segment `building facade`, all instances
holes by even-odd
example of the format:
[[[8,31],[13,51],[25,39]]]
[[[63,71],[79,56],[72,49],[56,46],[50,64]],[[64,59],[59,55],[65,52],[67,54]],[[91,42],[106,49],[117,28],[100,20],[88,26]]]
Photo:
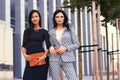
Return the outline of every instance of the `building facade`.
[[[13,32],[14,33],[11,33],[13,37],[13,56],[11,53],[13,60],[13,70],[14,77],[22,78],[20,77],[22,77],[25,65],[25,61],[23,57],[21,52],[21,48],[23,37],[23,33],[26,27],[27,29],[28,25],[28,14],[30,10],[35,9],[39,10],[40,14],[41,12],[42,20],[42,27],[48,30],[52,28],[53,28],[52,20],[53,14],[56,9],[61,9],[61,4],[62,6],[63,0],[0,0],[0,20],[4,21],[12,28]],[[81,10],[81,30],[82,36],[81,45],[91,45],[92,43],[92,16],[91,12],[88,12],[86,6],[85,8],[82,12]],[[92,59],[93,61],[93,52],[84,52],[86,53],[82,53],[83,73],[83,75],[90,76],[88,75],[92,75],[92,69],[93,65]],[[77,31],[79,31],[77,27],[77,18],[78,20],[77,14],[77,10],[73,15],[70,11],[70,9],[64,8],[62,8],[65,11],[69,18],[69,23],[71,23],[72,27],[73,27],[76,34],[77,34]],[[106,37],[105,28],[101,26],[101,46],[103,50],[106,50]],[[103,72],[106,71],[106,52],[102,52],[102,67]],[[79,75],[79,68],[78,63],[79,65],[78,56],[78,52],[76,52],[76,61],[74,64],[74,65],[77,75]],[[111,38],[111,34],[115,33],[116,32],[116,28],[110,25],[109,26],[109,38]],[[83,51],[89,50],[93,49],[90,47],[85,47],[87,48],[82,48]],[[112,44],[109,45],[110,51],[111,49]],[[115,44],[114,46],[116,46]]]

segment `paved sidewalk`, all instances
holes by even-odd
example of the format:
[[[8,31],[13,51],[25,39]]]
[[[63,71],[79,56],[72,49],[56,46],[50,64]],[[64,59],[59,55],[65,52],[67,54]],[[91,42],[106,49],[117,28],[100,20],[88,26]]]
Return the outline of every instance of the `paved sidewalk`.
[[[21,79],[12,79],[15,80],[23,80]],[[49,80],[53,80],[50,78],[46,79]],[[65,80],[67,80],[65,76],[64,79]],[[77,78],[77,80],[78,80],[78,79]]]
[[[92,77],[90,76],[83,76],[83,80],[92,80]],[[19,79],[15,78],[17,79],[7,78],[2,78],[4,79],[0,79],[1,80],[21,80],[23,79]],[[106,77],[103,77],[103,80],[107,80]],[[46,79],[49,80],[53,80],[50,78]],[[64,80],[67,80],[65,76]],[[111,80],[113,80],[111,76],[110,79]],[[114,80],[118,80],[116,77]],[[78,80],[78,79],[77,78],[77,80]],[[95,80],[96,80],[96,79],[95,78]]]
[[[13,79],[12,75],[13,77],[13,73],[10,71],[0,71],[0,80],[21,80],[23,79],[15,78]],[[83,78],[83,80],[92,80],[92,76],[82,76]],[[103,77],[103,80],[107,80],[107,76],[105,74]],[[119,77],[117,75],[113,76],[116,78],[114,80],[119,80],[117,78]],[[110,77],[110,80],[113,80],[112,78],[113,78],[112,74]],[[50,77],[46,80],[52,80]],[[64,79],[65,80],[67,80],[65,76]],[[79,80],[78,76],[77,79],[78,80]],[[96,80],[96,79],[95,78],[95,80]]]
[[[92,77],[93,76],[81,76],[84,78],[81,80],[93,80]],[[107,80],[107,76],[103,76],[103,80]],[[117,76],[114,76],[114,79],[115,80],[119,80],[117,78]],[[110,76],[110,80],[114,80],[111,78],[113,78],[112,76]],[[23,80],[21,79],[12,79],[15,80]],[[48,80],[53,80],[50,78],[48,78]],[[65,76],[64,79],[65,80],[67,80]],[[80,80],[78,78],[77,76],[77,80]],[[95,80],[96,80],[96,79],[95,78]]]
[[[13,78],[15,79],[5,77],[1,79],[0,77],[0,80],[21,80],[23,79]],[[50,76],[47,80],[52,80]],[[68,80],[65,76],[64,79],[64,80]],[[77,78],[77,80],[78,80],[78,79]],[[88,80],[88,79],[87,78],[87,80]]]

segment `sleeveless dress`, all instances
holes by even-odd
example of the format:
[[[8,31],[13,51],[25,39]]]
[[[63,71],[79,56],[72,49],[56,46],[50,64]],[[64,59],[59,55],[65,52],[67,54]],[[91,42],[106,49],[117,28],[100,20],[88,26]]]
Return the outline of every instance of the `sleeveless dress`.
[[[28,29],[24,31],[23,43],[22,47],[26,48],[27,54],[29,54],[37,52],[42,52],[44,51],[44,47],[43,42],[47,43],[46,44],[46,48],[49,49],[50,45],[51,45],[49,40],[49,36],[48,32],[44,29],[40,29],[35,31],[35,30],[32,31],[30,35],[31,35],[30,37],[28,33]],[[28,60],[27,62],[26,60],[26,64],[23,76],[23,80],[47,80],[47,76],[49,63],[49,58],[47,55],[46,60],[46,64],[44,65],[34,67],[30,67],[29,64]],[[27,37],[29,36],[29,38]]]

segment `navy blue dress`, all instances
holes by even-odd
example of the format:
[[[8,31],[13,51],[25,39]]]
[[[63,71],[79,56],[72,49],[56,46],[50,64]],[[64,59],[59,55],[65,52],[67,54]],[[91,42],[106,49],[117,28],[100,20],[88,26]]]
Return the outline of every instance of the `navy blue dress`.
[[[27,54],[29,54],[37,52],[42,52],[44,51],[44,47],[43,42],[47,43],[46,44],[46,48],[49,49],[50,45],[51,45],[49,40],[49,36],[48,32],[44,29],[40,29],[35,31],[33,30],[29,31],[28,29],[24,31],[23,43],[22,47],[26,48],[27,52]],[[34,67],[30,67],[28,61],[26,61],[26,64],[23,76],[23,80],[47,80],[47,75],[49,63],[48,56],[47,56],[46,60],[46,64],[44,65]]]

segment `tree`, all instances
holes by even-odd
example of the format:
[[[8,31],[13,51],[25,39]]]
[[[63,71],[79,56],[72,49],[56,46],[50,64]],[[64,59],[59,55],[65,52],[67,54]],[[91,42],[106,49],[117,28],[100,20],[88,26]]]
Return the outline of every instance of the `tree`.
[[[109,54],[109,50],[108,46],[109,48],[108,37],[108,28],[107,23],[110,22],[111,22],[117,18],[120,17],[120,13],[119,15],[120,9],[120,0],[101,0],[99,1],[101,8],[100,7],[101,11],[101,15],[106,19],[102,20],[105,22],[106,34],[106,40],[107,54],[107,80],[109,80],[109,55],[108,52]]]

